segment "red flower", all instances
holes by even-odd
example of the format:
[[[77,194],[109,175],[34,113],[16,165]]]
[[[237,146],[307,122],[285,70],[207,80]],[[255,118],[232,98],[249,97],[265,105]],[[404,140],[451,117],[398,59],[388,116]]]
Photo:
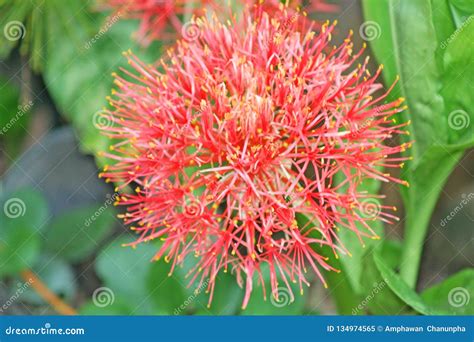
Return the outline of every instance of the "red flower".
[[[197,257],[197,264],[191,273],[193,281],[204,284],[207,280],[211,303],[217,274],[221,271],[233,270],[240,285],[246,288],[243,308],[248,304],[256,274],[262,283],[262,265],[267,264],[270,270],[272,294],[278,297],[278,287],[284,285],[291,291],[290,282],[309,285],[306,273],[308,267],[325,283],[321,270],[334,270],[328,262],[329,256],[321,255],[314,247],[329,246],[335,255],[350,253],[339,241],[336,226],[353,231],[359,237],[378,238],[369,225],[375,218],[388,222],[396,218],[388,212],[392,207],[378,205],[366,208],[378,195],[357,192],[358,184],[371,177],[385,182],[405,183],[381,171],[379,167],[398,168],[404,159],[396,156],[406,145],[388,147],[382,142],[406,131],[401,128],[407,124],[393,125],[391,117],[402,110],[399,106],[402,100],[384,104],[387,94],[374,96],[383,87],[376,82],[381,67],[372,77],[367,69],[367,58],[360,66],[352,67],[363,51],[354,55],[350,35],[340,47],[329,47],[333,25],[324,24],[319,36],[310,31],[301,34],[284,11],[278,20],[262,12],[257,16],[246,15],[240,22],[201,18],[195,22],[201,33],[191,42],[183,40],[168,52],[169,59],[156,67],[148,66],[130,53],[126,54],[133,71],[123,70],[123,76],[114,76],[118,88],[110,102],[115,109],[105,113],[114,124],[104,127],[105,134],[118,141],[103,155],[116,161],[100,175],[119,185],[118,190],[136,187],[136,192],[122,195],[118,203],[129,207],[124,219],[139,235],[136,244],[158,238],[164,242],[154,258],[172,262],[172,270],[187,257]],[[298,224],[297,215],[308,217],[310,224]],[[342,184],[334,183],[336,174],[345,175]]]

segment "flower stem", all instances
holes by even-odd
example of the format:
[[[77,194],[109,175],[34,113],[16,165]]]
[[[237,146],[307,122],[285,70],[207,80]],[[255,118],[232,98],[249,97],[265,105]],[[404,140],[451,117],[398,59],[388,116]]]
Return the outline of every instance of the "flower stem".
[[[51,291],[39,278],[35,273],[27,269],[22,272],[21,275],[24,280],[29,282],[33,288],[38,294],[41,297],[52,307],[60,314],[65,315],[77,315],[77,311],[64,302]]]

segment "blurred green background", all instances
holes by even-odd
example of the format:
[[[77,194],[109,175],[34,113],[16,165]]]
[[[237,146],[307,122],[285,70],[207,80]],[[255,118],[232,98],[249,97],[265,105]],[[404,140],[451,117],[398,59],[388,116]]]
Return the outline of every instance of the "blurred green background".
[[[355,0],[327,1],[337,8],[328,12],[309,12],[310,17],[318,21],[338,19],[335,43],[343,40],[350,29],[354,30],[354,46],[359,49],[366,41],[373,50],[372,70],[377,70],[377,62],[386,64],[385,81],[389,84],[401,73],[402,82],[394,97],[405,96],[412,107],[415,126],[437,119],[444,130],[449,114],[457,110],[469,113],[467,125],[445,138],[421,136],[414,139],[430,146],[439,146],[450,153],[427,152],[429,160],[423,159],[408,171],[417,186],[401,195],[397,184],[383,185],[380,191],[387,196],[386,201],[401,208],[399,224],[379,228],[385,231],[385,239],[363,249],[354,238],[345,237],[355,248],[354,260],[340,260],[342,274],[327,274],[330,288],[325,290],[316,278],[302,296],[296,288],[294,302],[284,293],[280,301],[263,297],[263,289],[256,287],[247,310],[240,310],[243,294],[232,274],[220,274],[211,307],[204,288],[187,287],[186,267],[168,276],[169,264],[148,262],[157,250],[155,241],[132,249],[121,245],[133,240],[133,235],[116,216],[120,212],[113,204],[116,195],[112,186],[96,178],[104,161],[94,159],[93,154],[107,147],[107,140],[98,133],[99,114],[113,85],[111,73],[126,65],[122,52],[131,48],[139,56],[149,62],[157,60],[171,41],[156,41],[144,48],[132,38],[138,29],[139,21],[119,18],[110,22],[113,13],[99,10],[95,1],[25,0],[0,0],[0,103],[0,314],[56,314],[57,308],[38,294],[45,291],[35,287],[41,282],[62,301],[81,314],[122,314],[126,315],[161,314],[249,314],[289,315],[312,314],[421,314],[426,313],[473,314],[474,209],[474,153],[472,147],[473,121],[473,24],[474,5],[468,0],[361,1]],[[397,275],[407,237],[419,246],[421,258],[420,272],[415,286]],[[433,103],[430,97],[443,88],[444,116],[423,116]],[[431,64],[444,64],[443,75],[438,83],[430,83]],[[23,23],[19,39],[9,39],[6,33],[11,22]],[[415,25],[417,10],[433,21],[428,27],[436,32],[432,37],[421,21]],[[424,201],[419,194],[431,191],[432,187],[438,188],[433,199]],[[407,229],[417,230],[427,230],[412,238]],[[426,212],[426,225],[416,219]],[[428,61],[423,53],[428,53],[434,51]],[[411,208],[406,198],[416,201]],[[455,82],[449,79],[450,74],[456,74]],[[455,97],[461,97],[461,104],[455,102]],[[29,283],[31,273],[37,277]],[[415,67],[422,72],[412,74]]]

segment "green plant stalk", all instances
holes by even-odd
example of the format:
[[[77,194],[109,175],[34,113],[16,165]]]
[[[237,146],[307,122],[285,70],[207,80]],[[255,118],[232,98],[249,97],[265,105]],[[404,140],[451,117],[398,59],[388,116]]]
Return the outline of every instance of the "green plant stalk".
[[[405,223],[405,233],[401,260],[400,269],[400,276],[413,289],[416,287],[420,265],[424,242],[429,228],[431,217],[442,189],[448,178],[451,172],[463,154],[462,152],[458,152],[450,158],[444,158],[439,160],[439,168],[432,171],[431,179],[439,179],[438,187],[433,189],[427,194],[424,187],[413,187],[403,192],[407,219]]]

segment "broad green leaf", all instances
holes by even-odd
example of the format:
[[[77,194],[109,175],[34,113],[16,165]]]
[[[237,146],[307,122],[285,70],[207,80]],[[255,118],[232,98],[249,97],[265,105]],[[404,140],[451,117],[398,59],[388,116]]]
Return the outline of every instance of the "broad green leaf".
[[[0,227],[2,227],[3,222],[16,226],[29,226],[40,231],[44,230],[47,225],[48,219],[48,205],[46,200],[40,192],[30,188],[23,188],[11,193],[1,195],[0,197],[2,201],[1,215]]]
[[[101,242],[109,235],[115,221],[115,211],[105,206],[91,206],[93,207],[80,208],[63,214],[52,221],[46,232],[45,244],[45,248],[49,251],[69,261],[74,262],[80,261],[99,248]]]
[[[228,273],[221,273],[216,278],[215,288],[211,304],[208,306],[209,295],[206,291],[206,288],[202,288],[199,294],[196,298],[196,306],[197,312],[194,314],[203,315],[235,315],[241,307],[244,293],[244,289],[240,288],[237,284],[235,276]]]
[[[463,270],[428,289],[425,290],[421,295],[424,301],[434,308],[441,311],[446,312],[451,315],[474,315],[474,268]]]
[[[157,247],[149,243],[145,244],[139,244],[135,249],[130,247],[122,246],[133,241],[131,237],[121,236],[113,241],[105,248],[101,252],[97,258],[95,266],[96,271],[99,277],[103,282],[105,287],[109,288],[117,299],[120,299],[129,306],[133,314],[153,314],[150,294],[147,287],[147,282],[152,265],[151,259],[157,253]]]
[[[175,313],[181,305],[184,305],[187,300],[185,284],[180,281],[177,275],[170,274],[170,265],[161,260],[153,263],[146,280],[146,284],[149,295],[149,299],[154,305],[157,314],[162,314],[171,315]]]
[[[0,276],[11,275],[15,274],[33,266],[38,255],[41,241],[39,231],[47,216],[47,206],[43,198],[38,192],[26,189],[24,189],[14,193],[4,194],[0,200]]]
[[[418,294],[408,286],[406,282],[387,265],[383,258],[379,253],[375,252],[373,256],[376,265],[378,269],[383,280],[394,293],[408,305],[415,310],[421,314],[430,315],[445,314],[444,312],[436,310],[428,306]]]
[[[381,245],[368,250],[364,256],[364,273],[361,282],[364,290],[362,298],[353,309],[353,314],[367,314],[367,313],[379,315],[396,315],[407,312],[404,302],[393,292],[380,272],[374,260],[374,254],[381,253],[384,261],[392,267],[397,267],[400,261],[400,256],[401,250],[399,245],[390,241],[384,241]]]
[[[30,226],[22,225],[14,226],[16,225],[10,223],[2,226],[2,230],[0,232],[0,277],[17,273],[32,266],[39,252],[40,246],[40,239],[36,230]]]
[[[469,21],[461,28],[458,31],[454,39],[447,45],[443,60],[445,70],[443,74],[443,83],[442,94],[446,100],[447,123],[449,128],[449,144],[458,144],[467,143],[474,147],[474,50],[474,14]]]

